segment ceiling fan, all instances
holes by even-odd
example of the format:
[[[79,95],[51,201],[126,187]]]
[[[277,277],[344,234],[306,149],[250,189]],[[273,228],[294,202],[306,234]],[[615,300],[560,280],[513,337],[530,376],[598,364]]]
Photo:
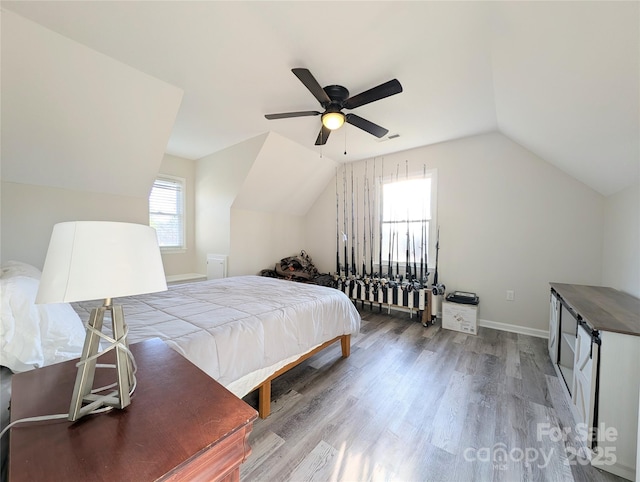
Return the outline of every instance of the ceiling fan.
[[[322,126],[314,145],[325,145],[331,131],[339,128],[346,122],[367,132],[379,138],[387,134],[388,130],[361,117],[351,113],[343,114],[342,109],[350,110],[364,105],[403,92],[402,86],[398,80],[394,79],[365,91],[357,95],[350,97],[349,92],[345,87],[338,85],[330,85],[322,88],[308,69],[295,67],[292,71],[321,104],[325,112],[313,111],[305,111],[271,114],[264,115],[268,120],[296,117],[313,116],[322,115]]]

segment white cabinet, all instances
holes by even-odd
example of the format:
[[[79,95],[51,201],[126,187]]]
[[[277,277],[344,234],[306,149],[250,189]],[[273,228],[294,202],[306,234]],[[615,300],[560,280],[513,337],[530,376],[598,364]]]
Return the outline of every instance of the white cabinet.
[[[640,397],[640,300],[625,293],[609,288],[551,283],[549,350],[550,356],[559,377],[565,381],[566,392],[576,424],[576,431],[584,436],[585,445],[592,450],[591,465],[634,481],[637,463],[638,425]]]

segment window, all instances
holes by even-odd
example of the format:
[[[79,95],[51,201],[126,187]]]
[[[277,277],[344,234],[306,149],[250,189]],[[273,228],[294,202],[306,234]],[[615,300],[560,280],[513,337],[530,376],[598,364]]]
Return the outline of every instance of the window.
[[[169,250],[173,249],[180,250],[185,248],[184,205],[184,200],[185,180],[181,178],[167,176],[157,177],[154,183],[149,198],[149,222],[150,226],[156,229],[158,238],[159,246],[164,250]]]
[[[405,180],[383,182],[382,188],[383,211],[382,222],[382,257],[383,263],[382,272],[387,273],[390,259],[393,274],[406,274],[406,262],[408,258],[412,271],[414,263],[419,275],[421,262],[425,268],[435,248],[430,241],[434,239],[436,226],[435,214],[436,194],[436,180],[435,171],[429,171],[422,176]]]

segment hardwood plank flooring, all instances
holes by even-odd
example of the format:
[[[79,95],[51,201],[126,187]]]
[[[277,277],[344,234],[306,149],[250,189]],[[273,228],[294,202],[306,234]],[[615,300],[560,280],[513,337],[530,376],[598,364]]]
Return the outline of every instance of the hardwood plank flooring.
[[[549,358],[544,339],[479,327],[478,336],[441,329],[439,322],[427,328],[406,313],[370,311],[366,306],[361,312],[363,320],[360,334],[352,339],[351,357],[342,360],[339,345],[328,348],[275,380],[272,385],[272,413],[266,420],[256,420],[250,439],[252,454],[241,467],[241,481],[497,481],[603,481],[623,481],[618,477],[595,468],[576,456],[583,444],[576,437],[569,406]],[[547,435],[551,429],[567,434],[566,441]],[[245,396],[247,402],[257,408],[257,394]]]

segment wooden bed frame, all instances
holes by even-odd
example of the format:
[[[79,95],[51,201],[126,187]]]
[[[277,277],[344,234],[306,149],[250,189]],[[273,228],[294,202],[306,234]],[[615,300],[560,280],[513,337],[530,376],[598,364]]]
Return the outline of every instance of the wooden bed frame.
[[[269,416],[271,409],[271,381],[303,362],[307,359],[331,345],[339,340],[341,341],[342,358],[346,358],[350,356],[350,334],[341,335],[320,345],[311,351],[306,353],[296,360],[283,367],[253,389],[252,391],[259,389],[258,398],[259,396],[258,407],[259,417],[263,419]]]

